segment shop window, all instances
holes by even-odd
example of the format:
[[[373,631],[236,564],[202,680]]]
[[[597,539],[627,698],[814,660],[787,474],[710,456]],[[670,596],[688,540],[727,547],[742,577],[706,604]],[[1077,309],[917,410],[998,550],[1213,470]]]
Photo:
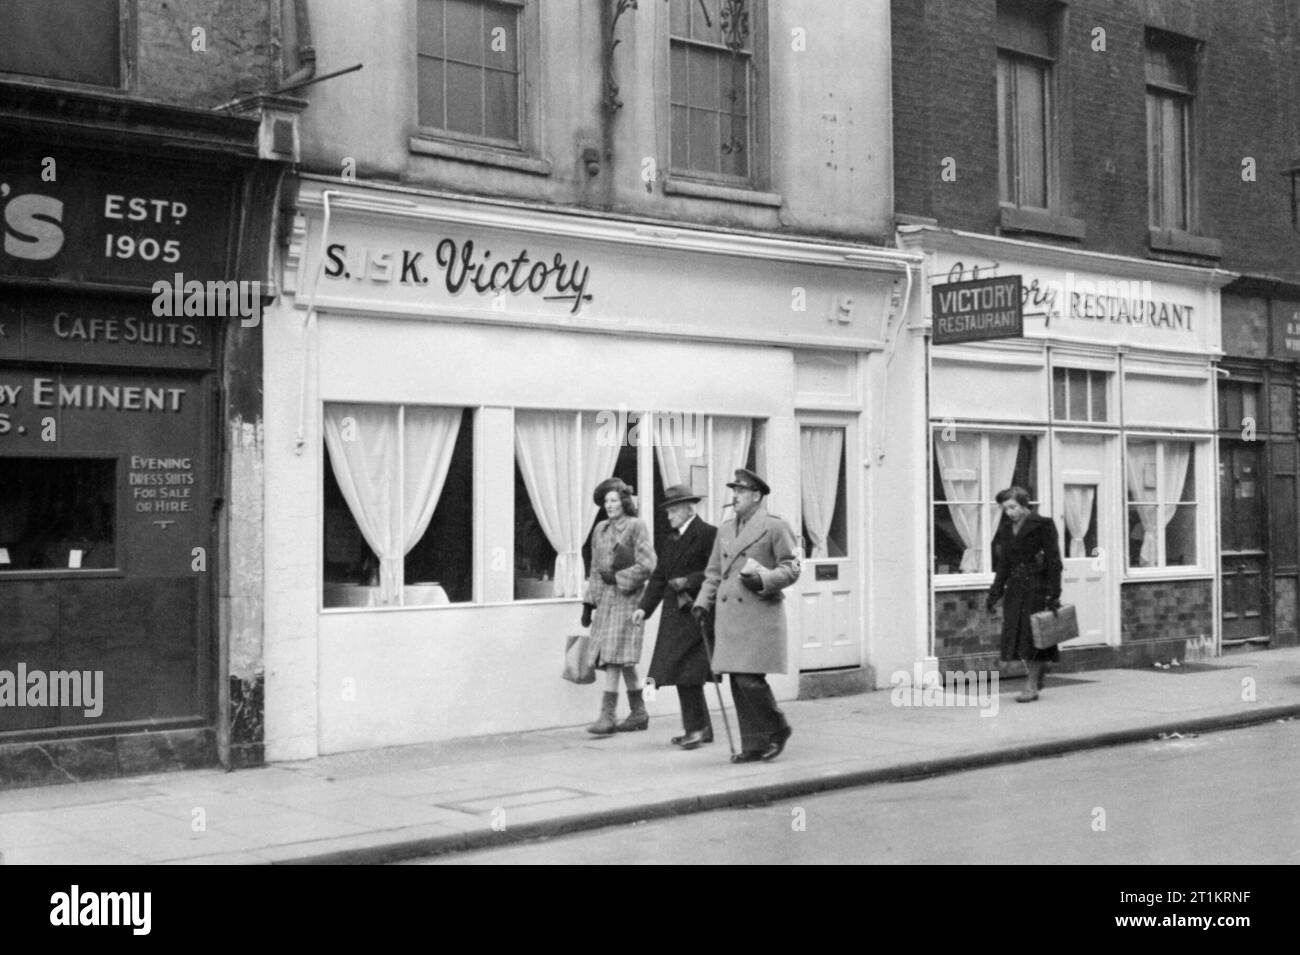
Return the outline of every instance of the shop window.
[[[671,167],[674,173],[748,183],[755,173],[754,152],[760,89],[754,62],[755,32],[761,30],[765,11],[762,4],[748,0],[670,0],[670,115]]]
[[[731,492],[726,485],[733,480],[736,468],[744,467],[755,470],[763,423],[760,419],[703,415],[696,413],[665,412],[655,414],[655,425],[650,437],[654,449],[655,501],[655,530],[657,537],[670,529],[664,512],[657,506],[663,499],[663,487],[684,484],[703,496],[696,510],[703,519],[716,526],[733,516],[729,508]]]
[[[1133,568],[1192,566],[1198,565],[1198,494],[1196,476],[1196,447],[1192,442],[1131,440],[1127,444],[1126,463],[1126,483],[1128,491],[1129,566]]]
[[[1054,368],[1053,373],[1053,415],[1056,420],[1102,423],[1109,421],[1108,389],[1111,375],[1103,371],[1068,368]]]
[[[1290,385],[1281,385],[1274,383],[1270,389],[1270,404],[1269,427],[1273,432],[1290,435],[1295,433],[1295,391]]]
[[[11,73],[105,87],[121,86],[121,40],[122,20],[119,0],[6,0],[0,13],[3,23],[0,33],[0,72]]]
[[[1236,381],[1228,381],[1219,383],[1218,391],[1219,413],[1219,427],[1224,430],[1252,435],[1259,432],[1268,430],[1266,422],[1260,419],[1261,408],[1260,395],[1261,386],[1257,383]]]
[[[521,141],[521,70],[520,37],[523,3],[518,0],[417,0],[417,48],[419,125],[424,129],[495,143],[518,145]]]
[[[1271,553],[1275,569],[1295,567],[1297,560],[1297,450],[1294,440],[1272,442],[1269,449],[1272,459],[1271,530]]]
[[[70,571],[115,568],[116,462],[112,459],[0,457],[0,574],[7,571]]]
[[[1053,71],[1056,54],[1056,34],[1053,10],[1049,7],[1011,0],[1002,0],[997,5],[998,48],[997,64],[998,135],[1001,202],[1012,206],[1045,210],[1052,205],[1054,163]]]
[[[1192,188],[1192,121],[1195,92],[1195,46],[1191,41],[1149,29],[1145,49],[1148,140],[1148,174],[1150,225],[1155,229],[1193,231]]]
[[[472,411],[459,408],[329,403],[324,412],[326,463],[323,492],[324,606],[424,606],[473,600],[473,533],[472,516],[473,444]]]
[[[936,430],[934,439],[935,463],[933,478],[935,574],[943,575],[992,573],[991,542],[1003,515],[995,499],[999,491],[1011,486],[1022,486],[1030,493],[1032,509],[1038,506],[1038,437],[1010,432],[985,432]]]
[[[609,476],[618,476],[631,486],[636,487],[636,448],[630,445],[638,416],[601,412],[519,410],[515,414],[515,599],[575,598],[581,596],[590,531],[604,515],[591,499],[593,488]]]
[[[803,427],[800,431],[800,448],[802,527],[805,558],[814,559],[842,558],[848,555],[846,510],[847,506],[845,449],[846,429],[841,427]]]

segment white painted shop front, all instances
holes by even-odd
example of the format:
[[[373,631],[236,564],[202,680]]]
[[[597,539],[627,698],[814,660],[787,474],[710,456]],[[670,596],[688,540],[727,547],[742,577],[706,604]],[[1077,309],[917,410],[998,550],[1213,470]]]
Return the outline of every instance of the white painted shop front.
[[[590,490],[612,472],[633,484],[648,524],[664,485],[686,483],[707,494],[702,514],[717,524],[733,468],[752,465],[772,484],[770,511],[787,518],[806,541],[805,573],[786,602],[790,631],[788,675],[772,679],[778,698],[794,698],[801,669],[908,665],[924,647],[924,514],[888,513],[870,502],[913,492],[924,465],[923,351],[913,334],[898,336],[919,258],[890,250],[692,229],[440,197],[405,189],[364,187],[305,177],[282,297],[265,321],[267,522],[266,659],[267,756],[273,760],[454,737],[582,723],[593,717],[599,692],[560,680],[565,636],[579,631],[582,544],[596,515]],[[874,415],[912,420],[888,451]],[[650,713],[675,718],[675,693],[659,694]],[[870,543],[882,530],[896,541],[884,557]],[[642,662],[649,663],[657,619],[650,619]],[[891,594],[887,609],[872,594]]]
[[[996,652],[999,619],[985,614],[980,601],[950,599],[988,589],[993,579],[991,544],[999,518],[995,492],[1014,483],[1028,488],[1040,512],[1056,520],[1064,565],[1062,600],[1078,607],[1081,636],[1062,647],[1096,651],[1159,639],[1159,627],[1207,652],[1218,645],[1217,585],[1216,376],[1214,362],[1221,356],[1219,290],[1233,276],[1223,271],[1082,252],[1020,241],[911,226],[900,229],[901,246],[927,252],[926,309],[932,289],[952,280],[1021,275],[1024,301],[1024,336],[930,347],[931,508],[931,569],[935,599],[933,655],[941,659],[967,659]],[[1171,587],[1184,587],[1205,605],[1182,621],[1144,622],[1154,601],[1165,599]],[[977,648],[973,640],[985,630],[988,638]]]

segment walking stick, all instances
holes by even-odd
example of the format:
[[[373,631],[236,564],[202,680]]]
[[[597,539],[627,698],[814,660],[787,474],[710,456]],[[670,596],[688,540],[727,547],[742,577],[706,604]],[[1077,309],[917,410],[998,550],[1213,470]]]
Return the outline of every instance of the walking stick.
[[[712,678],[712,647],[709,640],[708,631],[708,618],[707,614],[698,621],[710,671],[710,681],[715,687],[728,740],[731,755],[735,756],[736,752],[724,701],[721,692],[720,680],[715,682]]]

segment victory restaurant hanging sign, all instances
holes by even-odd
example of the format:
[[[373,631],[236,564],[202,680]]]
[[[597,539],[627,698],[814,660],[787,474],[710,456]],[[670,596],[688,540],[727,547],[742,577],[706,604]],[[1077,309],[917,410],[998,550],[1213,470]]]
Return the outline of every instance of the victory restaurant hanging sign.
[[[1022,276],[1014,275],[937,285],[932,288],[933,343],[937,345],[973,341],[1023,336]]]

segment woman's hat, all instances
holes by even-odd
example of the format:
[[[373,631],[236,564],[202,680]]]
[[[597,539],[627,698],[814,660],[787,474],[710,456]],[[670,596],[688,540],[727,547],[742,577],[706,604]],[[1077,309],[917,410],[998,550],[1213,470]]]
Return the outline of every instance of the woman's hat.
[[[600,483],[593,492],[593,500],[597,507],[603,506],[606,495],[611,491],[617,491],[621,496],[632,494],[632,488],[616,477],[610,477]]]
[[[668,487],[665,491],[665,498],[659,507],[666,508],[678,504],[689,502],[693,503],[701,501],[702,495],[696,494],[688,485],[681,484]]]
[[[725,486],[733,489],[740,488],[756,491],[766,496],[770,493],[770,488],[765,481],[754,472],[744,468],[738,468],[735,472],[735,479]]]

